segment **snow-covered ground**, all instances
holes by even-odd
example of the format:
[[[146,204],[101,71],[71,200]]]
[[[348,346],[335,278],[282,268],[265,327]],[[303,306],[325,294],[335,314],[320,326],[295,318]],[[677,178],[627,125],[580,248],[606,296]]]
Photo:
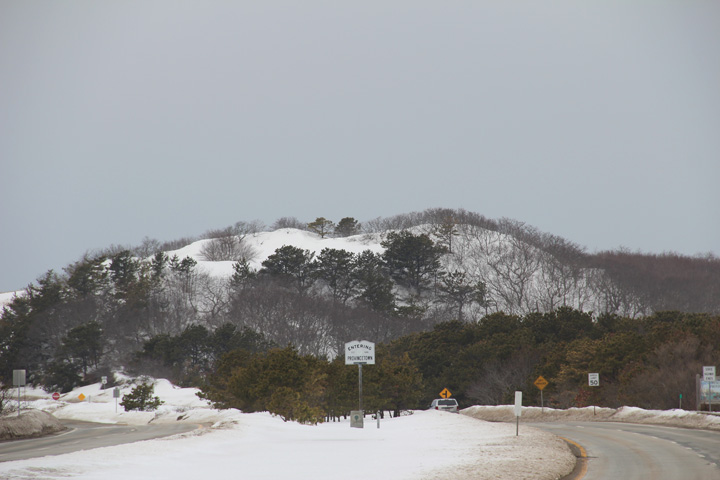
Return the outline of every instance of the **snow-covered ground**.
[[[660,410],[647,410],[635,407],[625,406],[617,409],[596,407],[572,408],[563,410],[535,407],[523,407],[521,421],[530,423],[555,422],[581,422],[604,421],[661,425],[712,430],[720,430],[720,416],[678,409],[664,411]],[[500,406],[475,406],[462,410],[463,414],[475,418],[493,422],[509,422],[514,421],[513,406],[502,405]]]
[[[370,477],[388,480],[419,479],[556,479],[571,471],[576,459],[563,442],[548,433],[522,426],[517,437],[514,424],[485,422],[468,416],[436,411],[418,411],[398,418],[381,420],[379,429],[376,421],[367,416],[364,429],[351,428],[348,421],[310,426],[284,421],[267,413],[244,414],[236,410],[215,411],[194,395],[197,390],[178,388],[163,380],[156,380],[154,393],[166,403],[156,412],[124,412],[121,406],[116,407],[111,389],[101,390],[99,384],[80,388],[53,401],[48,392],[28,389],[24,406],[50,412],[58,418],[111,423],[140,424],[181,421],[209,425],[196,431],[167,438],[35,459],[0,463],[0,478],[9,480],[32,479],[96,479],[111,480],[228,478],[271,479],[326,479]],[[128,393],[133,385],[122,386],[121,394]]]
[[[319,480],[366,476],[388,480],[433,479],[558,479],[573,469],[575,458],[563,442],[548,433],[529,427],[523,423],[551,421],[616,421],[659,424],[720,430],[720,417],[682,410],[649,411],[631,407],[616,409],[587,407],[562,410],[523,406],[519,434],[515,435],[513,406],[475,406],[463,410],[461,415],[431,411],[418,411],[398,418],[381,420],[379,429],[376,421],[367,416],[364,429],[351,428],[348,421],[309,426],[284,421],[267,413],[244,414],[236,410],[215,410],[196,396],[197,389],[175,387],[166,380],[154,380],[155,394],[165,403],[155,412],[125,412],[112,396],[112,388],[102,390],[99,384],[82,387],[64,395],[57,401],[51,399],[51,392],[29,389],[22,394],[23,408],[33,408],[52,413],[56,418],[139,425],[180,421],[198,424],[198,430],[166,438],[34,459],[0,463],[0,478],[10,480],[97,479],[112,480],[228,478],[277,479],[308,479]],[[121,395],[129,393],[133,386],[129,378],[122,378]]]

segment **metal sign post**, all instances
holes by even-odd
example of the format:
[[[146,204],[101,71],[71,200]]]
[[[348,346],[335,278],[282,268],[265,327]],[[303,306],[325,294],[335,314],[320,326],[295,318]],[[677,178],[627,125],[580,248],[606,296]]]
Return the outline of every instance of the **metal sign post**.
[[[600,373],[589,373],[588,376],[588,383],[591,387],[600,385],[599,374]],[[593,405],[593,413],[595,416],[595,405]]]
[[[710,412],[712,412],[712,382],[716,381],[716,366],[703,366],[703,380],[708,383],[708,407]]]
[[[548,384],[549,383],[544,377],[540,376],[535,380],[534,385],[540,390],[541,396],[541,412],[544,413],[544,406],[543,391],[544,389]]]
[[[358,390],[359,394],[359,411],[363,412],[362,395],[362,368],[363,364],[359,363],[358,364],[358,376],[359,386]]]
[[[514,410],[516,418],[516,436],[520,435],[519,434],[519,419],[521,415],[522,403],[522,391],[515,391],[515,401]]]
[[[20,416],[21,406],[21,400],[20,396],[21,396],[20,388],[26,385],[26,370],[22,369],[23,370],[13,370],[13,386],[17,386],[18,392],[18,416]]]
[[[116,408],[115,407],[115,412],[117,415],[118,399],[120,396],[120,389],[117,387],[116,386],[113,390],[113,396],[115,400]]]
[[[359,411],[362,416],[363,408],[362,377],[362,366],[368,364],[375,365],[375,343],[367,341],[352,341],[345,344],[345,365],[358,365],[358,379]],[[351,427],[357,427],[362,428],[362,422],[351,422]]]

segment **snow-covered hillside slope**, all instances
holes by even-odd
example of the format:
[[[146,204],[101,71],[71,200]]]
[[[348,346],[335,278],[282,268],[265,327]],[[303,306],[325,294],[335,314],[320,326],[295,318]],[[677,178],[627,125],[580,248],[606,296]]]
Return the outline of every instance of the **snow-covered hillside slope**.
[[[436,225],[419,225],[408,230],[416,234],[424,233],[450,250],[441,259],[442,269],[448,273],[461,272],[466,273],[468,282],[485,284],[487,292],[485,305],[468,305],[463,319],[476,320],[489,313],[500,311],[511,314],[523,315],[535,311],[552,311],[563,306],[596,313],[610,312],[631,317],[648,313],[629,296],[624,294],[603,271],[584,267],[565,249],[540,248],[523,240],[522,235],[486,229],[475,225],[458,224],[450,234],[440,234]],[[247,259],[251,269],[260,270],[263,262],[279,248],[288,245],[318,254],[324,249],[338,249],[358,254],[366,250],[381,254],[384,250],[381,244],[389,232],[364,234],[339,238],[323,237],[309,231],[290,228],[284,228],[275,231],[251,233],[240,238],[244,251],[251,252]],[[233,273],[233,261],[207,261],[202,250],[215,240],[202,239],[176,250],[165,252],[171,257],[176,255],[181,259],[188,257],[198,261],[198,271],[216,279],[228,279]],[[0,304],[9,302],[15,293],[11,292],[0,295]]]
[[[420,225],[409,230],[416,234],[425,233],[436,242],[445,245],[450,251],[441,258],[443,270],[451,273],[458,271],[466,273],[470,282],[484,282],[487,288],[487,306],[470,306],[465,318],[477,319],[486,314],[498,311],[520,315],[535,311],[553,311],[562,305],[586,311],[601,312],[608,310],[608,299],[600,297],[597,293],[601,287],[603,291],[612,290],[612,283],[600,271],[580,267],[569,260],[542,250],[515,236],[470,225],[458,225],[451,239],[440,238],[434,225]],[[355,254],[368,250],[381,254],[384,250],[381,244],[388,232],[358,235],[340,238],[323,238],[312,232],[294,229],[281,229],[276,231],[250,234],[243,238],[243,244],[255,254],[248,261],[251,268],[258,270],[266,259],[282,246],[289,245],[318,254],[325,248],[345,250]],[[201,252],[211,239],[196,241],[183,248],[166,253],[183,258],[188,256],[197,261],[201,270],[216,278],[226,278],[233,274],[233,261],[206,261]],[[635,315],[632,304],[622,308]]]

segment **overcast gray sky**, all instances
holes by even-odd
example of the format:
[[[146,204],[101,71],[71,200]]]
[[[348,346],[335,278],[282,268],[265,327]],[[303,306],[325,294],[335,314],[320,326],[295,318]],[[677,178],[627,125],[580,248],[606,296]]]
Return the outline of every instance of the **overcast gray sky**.
[[[269,225],[287,215],[309,222],[320,215],[335,221],[350,215],[360,221],[437,207],[462,208],[493,218],[508,217],[568,239],[592,251],[622,247],[645,252],[720,253],[720,3],[716,1],[387,1],[16,1],[0,0],[0,291],[22,289],[50,268],[60,271],[87,252],[117,244],[138,245],[145,236],[166,241],[257,218]]]

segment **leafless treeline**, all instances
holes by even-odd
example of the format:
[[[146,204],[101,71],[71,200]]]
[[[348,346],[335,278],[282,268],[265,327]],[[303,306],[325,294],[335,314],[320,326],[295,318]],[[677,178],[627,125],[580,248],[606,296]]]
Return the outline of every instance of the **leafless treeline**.
[[[444,259],[446,271],[464,271],[474,279],[485,283],[488,291],[487,304],[469,312],[469,318],[496,311],[522,315],[534,311],[551,311],[561,306],[568,306],[597,314],[610,313],[633,318],[667,310],[714,313],[720,312],[720,259],[712,254],[690,257],[673,253],[649,254],[616,251],[588,254],[584,248],[560,237],[542,232],[521,222],[509,219],[491,220],[469,211],[445,209],[430,209],[384,219],[377,219],[364,224],[366,232],[381,232],[387,229],[425,228],[436,240],[452,247]]]

